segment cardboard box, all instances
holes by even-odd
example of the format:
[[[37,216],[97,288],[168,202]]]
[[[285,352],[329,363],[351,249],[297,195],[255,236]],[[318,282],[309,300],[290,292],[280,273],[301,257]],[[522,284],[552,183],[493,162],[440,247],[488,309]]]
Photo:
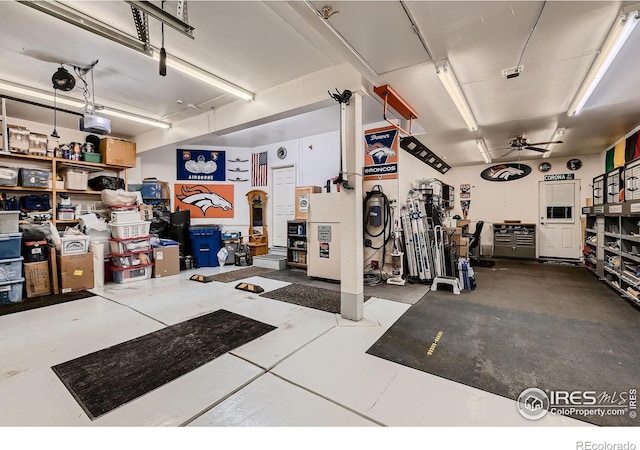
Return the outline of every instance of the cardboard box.
[[[170,246],[158,248],[155,248],[153,252],[154,263],[153,270],[153,276],[154,278],[170,276],[179,274],[180,270],[179,246]]]
[[[141,188],[141,192],[143,199],[170,199],[170,192],[169,183],[155,179],[145,179]]]
[[[58,271],[58,267],[56,255],[56,249],[52,246],[49,251],[49,259],[51,280],[52,292],[54,294],[60,294],[59,288]]]
[[[49,267],[49,261],[43,261],[41,262],[25,263],[24,265],[25,281],[27,298],[51,294],[51,289]]]
[[[296,186],[295,195],[296,202],[295,207],[295,220],[306,220],[309,203],[309,195],[313,193],[322,193],[322,187],[318,186],[301,186],[297,187]]]
[[[104,164],[125,166],[128,167],[135,167],[136,159],[136,143],[112,138],[103,138],[100,142],[100,152],[102,156],[102,161]]]
[[[80,291],[94,288],[93,252],[83,253],[56,257],[59,268],[60,278],[60,293],[66,293]]]
[[[139,207],[140,215],[140,219],[143,221],[152,221],[153,219],[153,205],[144,204],[140,204]]]

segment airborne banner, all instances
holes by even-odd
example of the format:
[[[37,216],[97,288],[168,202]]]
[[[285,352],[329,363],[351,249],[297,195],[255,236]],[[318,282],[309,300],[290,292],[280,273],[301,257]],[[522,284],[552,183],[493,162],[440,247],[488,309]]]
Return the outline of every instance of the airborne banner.
[[[398,170],[398,155],[399,141],[398,130],[390,126],[365,131],[363,180],[396,179]]]

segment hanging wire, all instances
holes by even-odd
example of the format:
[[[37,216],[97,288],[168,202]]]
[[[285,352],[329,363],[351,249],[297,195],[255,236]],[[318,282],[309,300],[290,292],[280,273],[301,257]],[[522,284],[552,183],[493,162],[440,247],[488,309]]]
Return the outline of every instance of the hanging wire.
[[[520,56],[520,58],[516,66],[516,72],[518,72],[523,59],[524,54],[530,40],[535,30],[544,10],[547,2],[545,1],[544,0],[542,7],[533,27],[526,41]]]

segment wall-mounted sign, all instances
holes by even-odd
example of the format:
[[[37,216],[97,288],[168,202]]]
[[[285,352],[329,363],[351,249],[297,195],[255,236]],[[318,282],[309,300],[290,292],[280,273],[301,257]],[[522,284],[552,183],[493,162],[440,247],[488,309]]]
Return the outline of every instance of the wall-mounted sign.
[[[469,184],[461,184],[460,187],[460,198],[463,199],[469,199],[471,196],[471,185]]]
[[[582,161],[579,159],[572,159],[567,162],[567,169],[568,169],[573,171],[578,170],[582,167]]]
[[[546,162],[543,162],[538,165],[538,170],[541,172],[547,172],[551,170],[552,166],[550,163]]]
[[[195,150],[189,150],[177,149],[177,180],[186,180],[196,182],[225,181],[226,177],[225,160],[225,151]]]
[[[480,173],[481,177],[486,180],[500,182],[511,181],[523,178],[531,173],[531,167],[525,164],[517,163],[506,163],[487,168]]]
[[[318,241],[321,242],[331,242],[331,226],[327,225],[318,225]]]
[[[320,242],[319,245],[319,257],[322,258],[330,258],[330,250],[329,243]]]
[[[234,184],[174,184],[174,205],[181,210],[189,210],[191,218],[234,218],[234,213],[233,205],[234,199]]]
[[[364,156],[364,180],[396,179],[398,170],[398,143],[399,137],[397,128],[391,127],[384,127],[365,131]]]
[[[571,173],[567,174],[560,174],[544,175],[544,181],[558,181],[571,180],[575,179],[575,174]]]

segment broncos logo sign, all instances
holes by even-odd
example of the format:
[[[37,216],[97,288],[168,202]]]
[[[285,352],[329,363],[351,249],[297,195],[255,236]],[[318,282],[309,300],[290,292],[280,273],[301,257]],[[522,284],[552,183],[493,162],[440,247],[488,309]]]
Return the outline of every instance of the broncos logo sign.
[[[193,218],[215,217],[220,218],[233,218],[233,211],[234,185],[207,185],[175,184],[175,204],[183,209],[189,209]]]
[[[499,165],[493,166],[486,169],[481,172],[481,177],[486,180],[491,181],[496,181],[500,182],[517,180],[526,176],[531,173],[531,169],[528,165],[522,164],[501,164]]]

